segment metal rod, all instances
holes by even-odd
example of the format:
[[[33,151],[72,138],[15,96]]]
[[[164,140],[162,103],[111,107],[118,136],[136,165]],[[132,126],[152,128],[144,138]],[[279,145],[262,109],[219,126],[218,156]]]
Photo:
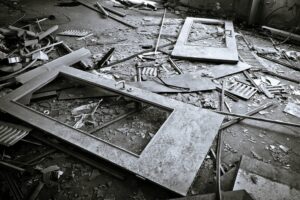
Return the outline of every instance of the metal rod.
[[[89,134],[93,134],[95,132],[108,126],[127,117],[137,112],[142,111],[140,110],[133,110],[133,111],[123,114],[108,122],[102,125],[101,126],[94,129],[89,132]]]
[[[34,162],[39,160],[57,151],[55,150],[57,149],[52,149],[48,151],[30,160],[25,162],[24,165],[28,165],[33,163]]]
[[[289,126],[296,127],[300,127],[300,124],[293,123],[281,121],[279,120],[265,119],[267,118],[252,117],[247,115],[232,113],[225,112],[221,111],[217,111],[213,110],[212,111],[220,114],[225,115],[233,116],[247,119],[251,119],[254,120],[267,122],[277,124]]]
[[[224,107],[225,97],[225,85],[226,85],[225,81],[222,81],[222,87],[221,96],[220,107],[220,111],[224,111]]]
[[[183,74],[182,70],[178,67],[174,60],[170,57],[169,57],[168,61],[169,61],[171,65],[175,70],[176,71],[180,74]]]
[[[210,148],[210,151],[211,153],[215,159],[216,161],[217,159],[217,158],[216,154],[212,148]],[[222,166],[221,164],[220,169],[223,175],[225,174],[225,171],[223,167]]]
[[[222,130],[220,130],[218,136],[217,152],[216,167],[216,171],[217,187],[217,198],[218,200],[222,200],[222,196],[221,179],[220,168],[221,164],[221,160],[222,146],[222,134],[223,136]]]
[[[39,182],[39,183],[32,194],[30,196],[28,199],[29,200],[33,200],[37,199],[38,196],[40,192],[43,188],[45,184],[43,182]]]
[[[274,103],[270,102],[266,104],[265,104],[246,113],[245,114],[245,115],[249,115],[249,116],[253,115],[257,113],[274,105]],[[240,118],[236,118],[222,124],[220,128],[220,129],[224,129],[230,126],[243,120],[245,118],[238,117]]]
[[[19,167],[8,163],[3,161],[0,161],[0,166],[8,168],[22,172],[26,171],[25,170],[25,169]]]
[[[162,31],[165,19],[165,17],[167,9],[165,9],[164,12],[162,19],[161,25],[158,37],[155,48],[154,54],[156,55],[157,54],[158,46],[159,44]]]

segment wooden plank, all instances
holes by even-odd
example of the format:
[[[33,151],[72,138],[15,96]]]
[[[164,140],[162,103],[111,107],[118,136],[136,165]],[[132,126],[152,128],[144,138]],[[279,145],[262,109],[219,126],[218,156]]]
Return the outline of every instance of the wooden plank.
[[[210,61],[226,63],[238,63],[238,55],[236,42],[234,34],[234,29],[232,21],[221,20],[217,20],[201,18],[197,18],[187,17],[183,26],[180,34],[177,40],[177,42],[171,55],[176,58],[195,60]],[[226,46],[225,48],[211,47],[206,47],[188,44],[187,43],[188,38],[192,27],[195,22],[199,22],[204,24],[219,25],[224,25]]]
[[[74,51],[73,52],[54,60],[44,65],[32,70],[20,75],[16,77],[16,81],[17,81],[23,84],[30,80],[31,79],[42,74],[43,73],[47,72],[55,68],[59,67],[63,65],[69,66],[74,64],[87,57],[91,55],[90,51],[84,48],[81,48],[81,49]]]
[[[96,75],[79,70],[71,67],[62,66],[43,74],[33,79],[9,94],[0,99],[0,109],[64,141],[83,149],[88,152],[136,174],[161,186],[181,195],[186,195],[211,145],[219,129],[224,117],[216,113],[187,104],[137,88],[126,85],[126,89],[121,89],[115,81],[102,78]],[[17,102],[24,95],[34,92],[54,79],[58,74],[62,74],[74,79],[96,86],[137,101],[147,103],[161,108],[171,112],[170,116],[160,128],[149,143],[139,155],[132,153],[90,134],[73,128],[29,108]]]
[[[293,171],[278,167],[272,165],[255,159],[250,158],[246,156],[242,156],[240,167],[237,175],[233,190],[238,190],[245,189],[257,200],[279,200],[283,199],[296,200],[300,199],[300,175]]]

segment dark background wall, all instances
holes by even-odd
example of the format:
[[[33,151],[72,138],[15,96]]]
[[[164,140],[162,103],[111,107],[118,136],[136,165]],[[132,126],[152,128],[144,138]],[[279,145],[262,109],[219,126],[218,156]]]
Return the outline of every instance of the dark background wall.
[[[249,22],[249,16],[251,12],[252,18],[249,23],[253,23],[261,25],[266,25],[282,29],[289,30],[295,29],[295,27],[300,26],[300,0],[180,0],[181,4],[187,5],[191,7],[196,8],[207,10],[212,10],[218,12],[222,14],[233,15],[234,12],[237,18],[239,18]]]

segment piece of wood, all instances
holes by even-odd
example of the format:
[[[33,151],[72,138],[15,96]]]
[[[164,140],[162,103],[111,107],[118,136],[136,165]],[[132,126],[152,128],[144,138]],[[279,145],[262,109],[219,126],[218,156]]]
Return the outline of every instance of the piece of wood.
[[[187,17],[181,31],[176,44],[171,55],[176,58],[192,60],[211,61],[225,63],[238,63],[238,55],[236,42],[234,34],[234,29],[232,21],[220,20],[209,19],[203,18],[197,18]],[[224,25],[226,46],[225,48],[211,47],[206,47],[194,45],[187,44],[191,29],[194,23],[198,23],[214,25]],[[226,33],[231,32],[228,34]]]
[[[19,167],[3,161],[0,161],[0,166],[6,168],[14,170],[21,172],[24,172],[26,170],[24,169]]]
[[[115,81],[102,78],[96,75],[73,68],[62,66],[36,77],[20,87],[0,99],[0,109],[60,139],[114,164],[150,181],[181,195],[186,195],[189,190],[206,155],[209,150],[222,122],[224,117],[208,110],[197,107],[143,90],[125,85],[125,89],[120,88]],[[138,102],[143,102],[162,109],[170,113],[167,119],[141,153],[137,154],[116,145],[112,143],[62,123],[56,120],[31,109],[18,102],[18,99],[27,94],[32,93],[56,78],[59,74],[108,90],[122,96],[130,98]]]
[[[285,199],[294,200],[300,200],[300,174],[296,173],[296,172],[279,167],[254,159],[250,158],[246,156],[242,156],[240,166],[236,178],[233,190],[237,190],[246,189],[253,198],[257,200],[281,200]]]
[[[207,69],[202,69],[198,71],[197,71],[193,73],[202,74],[204,77],[207,73],[207,75],[213,77],[211,78],[217,79],[222,78],[227,76],[236,74],[249,69],[251,68],[251,66],[243,62],[239,62],[236,64],[225,64],[217,65],[210,67],[205,68]]]
[[[109,15],[109,14],[103,7],[99,2],[96,2],[96,3],[98,7],[103,13],[107,18]]]
[[[187,73],[185,74],[179,75],[169,78],[163,78],[161,79],[165,82],[163,83],[159,80],[136,82],[130,82],[129,84],[136,87],[150,91],[156,93],[183,93],[188,92],[207,91],[216,89],[216,85],[208,78],[202,77],[198,74],[195,75],[191,73]],[[174,86],[176,87],[169,87],[164,84],[166,84]]]
[[[266,30],[271,32],[272,34],[282,36],[280,37],[288,38],[288,37],[293,40],[300,42],[300,35],[299,35],[289,32],[277,29],[266,26],[262,26],[262,29]]]
[[[53,26],[47,30],[40,33],[39,33],[38,37],[40,41],[41,40],[51,34],[57,30],[58,30],[58,25],[55,25]]]
[[[128,22],[124,21],[124,20],[117,17],[118,16],[109,15],[108,17],[118,22],[131,28],[135,29],[137,28],[136,26],[131,24]],[[88,3],[82,0],[75,0],[84,6],[95,11],[100,13],[103,14],[100,10],[96,8],[92,5],[91,5]],[[108,10],[107,7],[103,7],[107,10]]]
[[[91,55],[90,51],[84,48],[81,48],[81,49],[74,51],[73,52],[61,57],[46,64],[33,70],[27,72],[16,77],[16,81],[23,84],[30,80],[31,79],[44,73],[49,71],[62,65],[68,65],[66,66],[72,65],[87,57]]]
[[[223,200],[255,200],[248,194],[246,190],[238,190],[236,191],[227,191],[222,193]],[[210,193],[212,194],[204,194],[191,196],[178,198],[174,199],[168,199],[171,200],[216,200],[217,197],[215,193]]]

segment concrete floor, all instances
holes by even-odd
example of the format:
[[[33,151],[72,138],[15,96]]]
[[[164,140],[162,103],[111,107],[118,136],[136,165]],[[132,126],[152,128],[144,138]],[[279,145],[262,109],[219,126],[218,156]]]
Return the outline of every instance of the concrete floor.
[[[62,1],[49,1],[27,0],[20,2],[21,7],[26,13],[26,17],[37,17],[47,15],[56,15],[56,20],[43,22],[42,25],[45,29],[53,25],[59,24],[59,31],[70,29],[89,30],[95,34],[85,41],[77,41],[73,38],[60,36],[60,39],[65,40],[74,50],[85,46],[95,54],[107,52],[112,47],[117,48],[112,60],[119,60],[142,50],[141,45],[155,44],[159,26],[147,26],[143,25],[151,22],[159,24],[163,12],[162,8],[155,12],[147,11],[126,10],[121,8],[115,8],[127,14],[125,19],[139,27],[136,31],[110,19],[104,19],[97,13],[82,6],[68,7],[55,6]],[[64,172],[62,177],[58,182],[47,186],[41,191],[39,199],[164,199],[177,196],[172,193],[151,183],[141,180],[133,175],[122,171],[126,176],[126,181],[121,181],[103,172],[99,172],[87,165],[60,152],[56,152],[36,165],[45,167],[58,164]],[[240,123],[232,126],[224,131],[224,137],[222,156],[222,162],[225,169],[229,171],[234,171],[241,155],[259,158],[274,165],[288,168],[300,174],[300,149],[299,128],[295,128],[250,120],[245,120]],[[275,103],[276,107],[269,108],[265,114],[258,114],[255,116],[298,123],[300,119],[282,112],[287,102],[291,100],[300,100],[300,96],[289,94],[288,100],[278,97],[270,100],[261,95],[257,94],[248,101],[241,100],[237,103],[226,98],[233,112],[244,113],[258,106],[271,101]],[[190,190],[190,194],[198,194],[211,193],[215,191],[215,159],[210,153],[201,167],[193,185]],[[49,147],[32,145],[25,143],[19,143],[13,147],[5,150],[5,154],[9,155],[15,158],[19,157],[24,158],[47,151]],[[166,95],[178,100],[195,105],[200,106],[199,99],[211,99],[218,106],[219,92],[204,92],[202,93]],[[110,69],[110,73],[116,75],[125,80],[134,80],[136,59],[133,59],[124,63],[120,63]],[[187,15],[183,12],[179,14],[168,12],[167,16],[168,20],[176,24],[164,26],[163,33],[175,36],[179,33],[182,19]],[[30,192],[38,182],[40,176],[33,172],[23,176],[18,180],[22,185],[23,193]],[[271,41],[260,36],[253,30],[241,30],[251,42],[260,47],[272,47]],[[1,5],[0,21],[3,26],[13,22],[20,17],[21,13],[8,9]],[[177,63],[183,71],[191,71],[214,64],[208,63],[182,61]],[[285,75],[300,78],[300,73],[270,62],[265,61],[270,69],[284,70]],[[272,152],[269,145],[284,145],[290,149],[288,153],[280,151]],[[247,46],[242,40],[238,40],[238,48],[248,51]],[[231,175],[224,179],[224,188],[230,188]],[[282,83],[292,86],[299,90],[300,86],[291,82],[281,80]],[[292,45],[283,45],[282,48],[300,50],[300,48]],[[161,44],[167,43],[171,40],[176,41],[176,36],[169,39],[162,38]],[[235,76],[242,80],[246,80],[241,73]],[[3,195],[0,195],[9,199],[7,192],[2,189]],[[111,5],[108,0],[104,5]],[[98,43],[110,43],[100,45]],[[162,55],[161,60],[166,59]],[[197,17],[207,17],[201,15]],[[93,177],[96,172],[97,176]]]

